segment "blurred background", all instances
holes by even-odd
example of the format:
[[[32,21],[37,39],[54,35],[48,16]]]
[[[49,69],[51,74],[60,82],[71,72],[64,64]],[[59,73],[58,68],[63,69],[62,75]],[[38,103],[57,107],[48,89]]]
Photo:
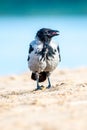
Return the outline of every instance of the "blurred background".
[[[29,43],[33,40],[37,31],[41,28],[45,27],[59,30],[60,31],[60,35],[59,36],[54,38],[57,44],[59,43],[61,51],[61,54],[62,60],[59,66],[59,68],[72,68],[83,67],[87,66],[87,14],[87,0],[42,0],[44,1],[38,0],[0,0],[0,75],[4,75],[17,74],[22,73],[28,70],[27,63],[27,59]]]

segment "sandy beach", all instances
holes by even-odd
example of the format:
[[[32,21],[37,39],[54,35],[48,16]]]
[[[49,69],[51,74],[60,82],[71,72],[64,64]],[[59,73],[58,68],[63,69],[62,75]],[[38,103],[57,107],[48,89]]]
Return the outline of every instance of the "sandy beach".
[[[13,75],[0,77],[0,130],[87,130],[87,68],[82,67],[84,68],[72,69],[56,69],[51,76],[52,86],[52,88],[50,89],[35,91],[34,90],[36,86],[36,82],[31,80],[30,76],[32,72],[27,72],[23,74],[17,75]],[[43,85],[46,86],[47,82],[44,82]]]

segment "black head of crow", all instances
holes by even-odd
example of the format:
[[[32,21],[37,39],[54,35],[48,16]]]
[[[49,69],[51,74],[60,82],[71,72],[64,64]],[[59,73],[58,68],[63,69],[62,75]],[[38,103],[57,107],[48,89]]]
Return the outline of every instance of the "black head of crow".
[[[50,78],[49,79],[50,74],[57,66],[61,58],[60,55],[60,50],[58,45],[53,45],[55,44],[51,42],[51,41],[53,37],[59,35],[59,31],[58,30],[54,30],[47,28],[43,28],[39,30],[36,34],[36,39],[30,43],[29,54],[28,59],[28,63],[29,67],[32,72],[31,79],[32,77],[32,79],[37,81],[37,90],[42,88],[41,87],[40,85],[39,87],[39,82],[43,82],[44,81],[48,78],[48,87],[46,88],[50,88],[51,87]]]
[[[54,30],[47,28],[43,28],[41,29],[37,32],[36,37],[38,37],[40,41],[44,42],[42,43],[47,42],[49,43],[51,41],[52,37],[59,35],[59,31],[58,30]]]

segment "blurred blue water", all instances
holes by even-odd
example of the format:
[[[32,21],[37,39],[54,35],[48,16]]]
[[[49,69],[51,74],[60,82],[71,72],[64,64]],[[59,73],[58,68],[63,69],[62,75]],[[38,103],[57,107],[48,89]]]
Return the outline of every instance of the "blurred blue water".
[[[85,16],[70,16],[48,17],[43,16],[45,17],[37,16],[39,17],[0,17],[0,75],[7,75],[17,73],[17,74],[20,73],[24,72],[28,70],[27,66],[27,62],[28,48],[30,41],[32,41],[33,40],[38,29],[43,28],[41,27],[46,27],[54,29],[58,29],[60,31],[60,35],[59,37],[55,37],[54,40],[59,43],[61,51],[62,59],[62,61],[59,66],[61,68],[74,68],[83,66],[87,66],[87,22],[87,17]]]

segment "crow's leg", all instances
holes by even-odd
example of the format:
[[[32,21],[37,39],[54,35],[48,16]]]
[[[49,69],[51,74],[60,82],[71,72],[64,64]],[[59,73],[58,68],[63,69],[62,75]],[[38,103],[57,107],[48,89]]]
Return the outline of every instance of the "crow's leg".
[[[35,90],[41,90],[41,87],[39,85],[39,73],[36,73],[36,75],[37,87]]]
[[[49,76],[48,78],[48,84],[47,88],[51,88],[51,84]]]
[[[50,74],[51,73],[47,72],[48,84],[47,88],[50,88],[51,86],[50,77],[49,79]]]

